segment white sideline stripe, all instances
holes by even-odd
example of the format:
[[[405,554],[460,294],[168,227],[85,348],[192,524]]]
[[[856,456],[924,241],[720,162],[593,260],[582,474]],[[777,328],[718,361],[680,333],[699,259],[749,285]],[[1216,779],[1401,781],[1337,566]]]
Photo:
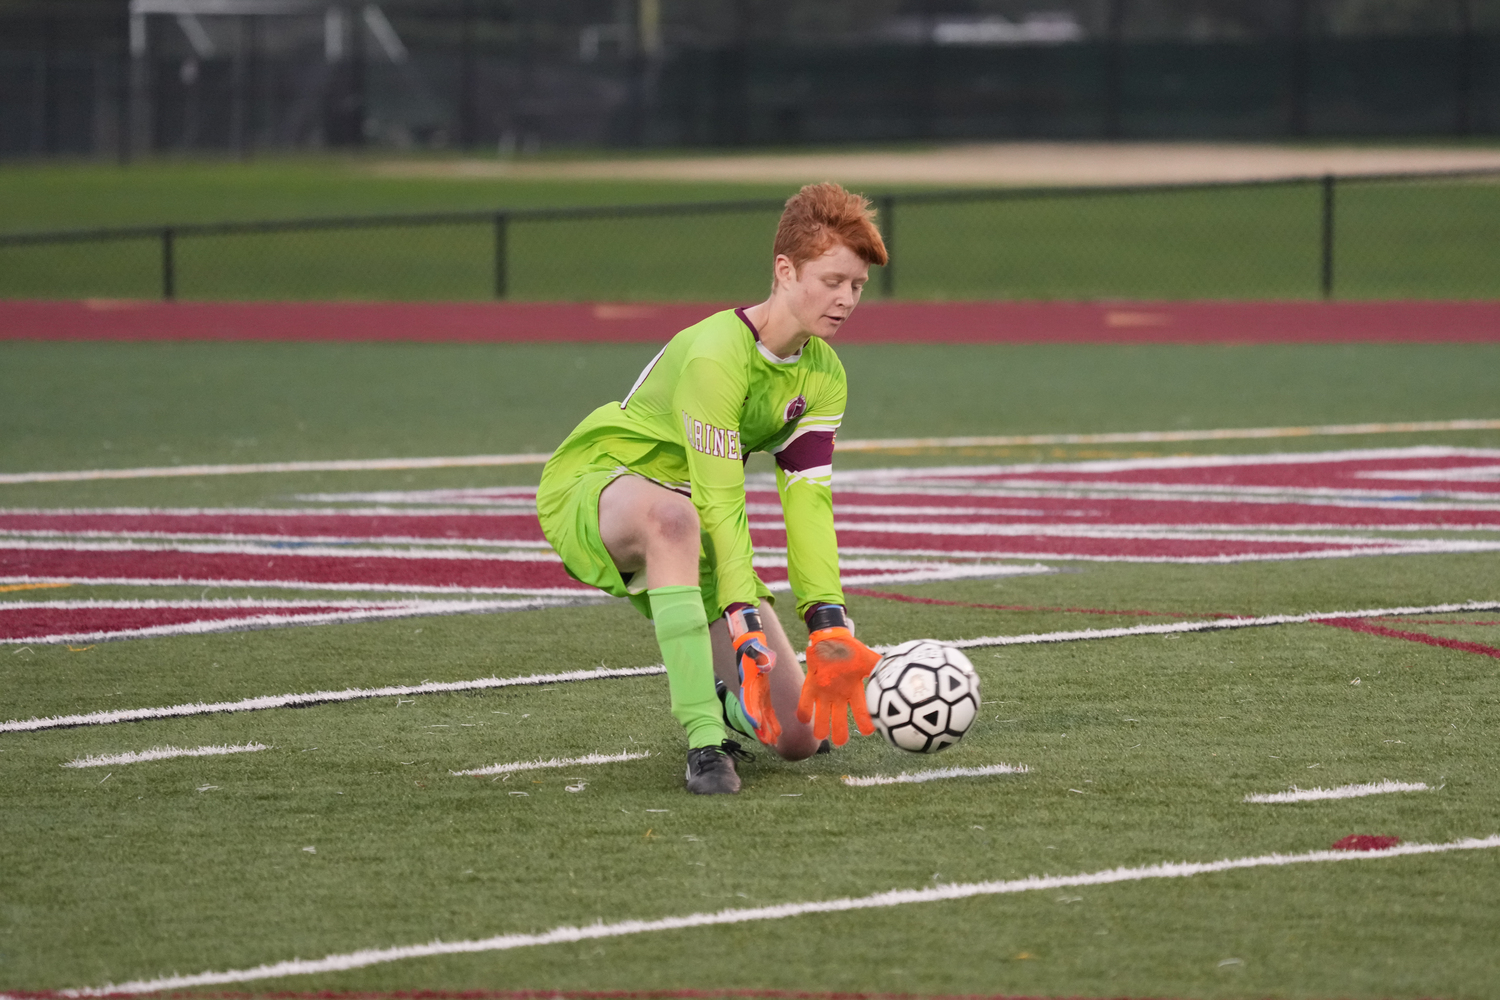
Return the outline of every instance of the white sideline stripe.
[[[63,583],[102,586],[106,585],[229,588],[413,594],[418,593],[531,596],[536,597],[580,597],[599,596],[599,591],[584,585],[573,587],[477,587],[446,585],[357,583],[329,583],[289,580],[202,578],[108,577],[54,575],[20,575],[16,576],[0,576],[0,584]]]
[[[491,952],[657,932],[785,919],[816,913],[847,912],[1003,894],[1170,878],[1182,878],[1233,870],[1312,863],[1384,860],[1389,858],[1500,847],[1500,834],[1481,839],[1466,838],[1445,843],[1408,844],[1377,851],[1318,850],[1300,854],[1271,854],[1210,862],[1174,862],[1131,868],[1124,867],[1070,876],[1033,876],[1023,879],[939,885],[918,889],[893,890],[865,896],[696,913],[653,920],[634,920],[578,926],[563,925],[539,934],[505,934],[483,939],[368,949],[311,960],[291,959],[247,969],[179,975],[58,991],[67,997],[101,997],[113,994],[137,994],[349,970],[413,958]]]
[[[1324,463],[1411,459],[1500,458],[1500,449],[1433,445],[1404,447],[1351,449],[1315,452],[1275,452],[1246,455],[1219,454],[1156,456],[1142,458],[1085,460],[1069,462],[899,467],[850,470],[839,475],[846,482],[888,482],[956,479],[960,481],[978,476],[985,477],[1031,473],[1077,472],[1098,474],[1137,471],[1218,468],[1242,466],[1273,466]]]
[[[1330,496],[1288,492],[1292,489],[1268,488],[1269,492],[1257,494],[1251,487],[1215,486],[1184,487],[1184,491],[1160,492],[1148,486],[1125,485],[1099,486],[1091,483],[1087,488],[1059,487],[1054,483],[1032,488],[995,485],[993,480],[981,485],[944,481],[931,483],[904,483],[895,485],[851,484],[837,486],[834,491],[836,508],[842,508],[838,498],[848,496],[889,496],[958,497],[1014,501],[1037,500],[1079,500],[1087,502],[1107,500],[1135,500],[1155,503],[1178,502],[1314,506],[1322,506],[1349,509],[1435,511],[1452,510],[1491,512],[1500,508],[1497,494],[1487,494],[1482,502],[1451,502],[1444,500],[1389,499],[1388,492],[1371,495],[1365,490],[1360,496],[1336,494]]]
[[[1380,522],[1200,522],[1180,524],[1165,522],[1110,522],[1000,521],[1004,518],[1047,516],[1045,511],[1014,512],[981,508],[892,507],[840,505],[841,514],[857,514],[877,520],[840,522],[835,527],[845,531],[902,531],[906,533],[1078,536],[1089,537],[1187,537],[1224,538],[1229,533],[1279,533],[1353,531],[1409,532],[1478,531],[1500,532],[1500,522],[1450,523],[1438,521]],[[0,529],[0,538],[121,541],[214,542],[255,543],[284,546],[339,545],[452,546],[456,541],[467,547],[551,548],[545,540],[468,537],[462,539],[391,535],[305,535],[88,529]],[[763,505],[749,504],[746,512],[758,518],[776,514],[776,518],[749,522],[751,530],[785,531],[779,509],[756,510]],[[914,521],[909,518],[937,515],[955,518],[950,521]],[[987,519],[976,521],[957,520],[964,517]]]
[[[844,776],[841,782],[850,787],[861,787],[923,782],[962,777],[977,777],[1006,774],[1029,773],[1028,765],[1012,765],[1004,763],[971,768],[959,767],[926,770],[909,773],[903,772],[894,776],[882,775],[862,776]]]
[[[169,746],[155,747],[145,751],[94,756],[90,755],[64,763],[63,767],[80,768],[123,765],[132,763],[182,757],[211,756],[255,752],[268,749],[266,745],[257,742],[243,745],[215,745],[186,749]]]
[[[1385,544],[1389,542],[1409,543],[1411,539],[1391,539],[1365,534],[1336,534],[1331,532],[1345,530],[1347,526],[1331,525],[1324,534],[1292,532],[1279,525],[1267,525],[1254,532],[1240,530],[1240,526],[1233,526],[1228,530],[1212,530],[1208,526],[1138,525],[1112,525],[1012,524],[883,520],[836,521],[835,528],[841,532],[881,533],[943,536],[1044,537],[1115,540],[1224,541],[1295,544],[1320,543],[1358,545]],[[751,522],[751,528],[771,528],[772,524]],[[1485,530],[1500,532],[1500,524],[1485,526]]]
[[[60,539],[139,540],[173,542],[183,541],[257,543],[274,546],[280,543],[279,552],[284,552],[292,546],[331,545],[392,545],[421,546],[461,544],[470,547],[490,547],[536,549],[551,549],[546,541],[515,539],[469,537],[461,539],[390,535],[348,536],[267,534],[201,531],[191,532],[173,532],[140,530],[66,529],[0,529],[0,537],[30,539]]]
[[[1188,431],[1157,431],[1078,434],[1061,434],[841,440],[836,443],[835,450],[860,452],[902,449],[1074,444],[1139,443],[1225,440],[1455,431],[1500,429],[1500,419],[1461,419],[1460,420],[1319,425]]]
[[[666,672],[664,665],[634,668],[602,668],[505,678],[494,677],[454,682],[427,682],[415,685],[395,685],[369,689],[350,688],[339,691],[324,691],[256,697],[216,703],[191,703],[165,707],[108,711],[0,722],[0,732],[32,731],[76,726],[109,724],[152,719],[218,713],[229,713],[389,697],[539,685],[599,679],[660,675]]]
[[[346,599],[310,600],[289,600],[249,598],[241,599],[163,600],[110,600],[98,599],[63,601],[0,601],[0,611],[18,609],[31,610],[41,608],[74,609],[229,609],[254,608],[290,609],[307,608],[373,609],[444,607],[453,602],[432,602],[417,600],[376,602]],[[460,602],[467,606],[487,606],[492,603],[504,604],[508,602]]]
[[[1406,500],[1414,496],[1466,502],[1475,506],[1488,500],[1490,510],[1499,493],[1492,491],[1466,491],[1419,488],[1378,488],[1271,486],[1230,486],[1219,488],[1204,485],[1132,484],[1132,488],[1140,499],[1173,500],[1232,500],[1238,502],[1257,495],[1271,498],[1281,503],[1307,503],[1319,498],[1328,498],[1337,501],[1376,503],[1388,499]],[[977,496],[983,488],[1022,490],[1048,496],[1117,497],[1121,488],[1117,482],[1104,480],[1056,480],[1019,477],[968,483],[952,480],[949,485],[970,490]]]
[[[296,494],[298,500],[331,503],[351,502],[394,503],[402,504],[421,503],[489,504],[524,503],[533,507],[537,486],[524,486],[403,491],[386,491],[339,493]]]
[[[906,556],[930,556],[954,559],[1031,559],[1054,561],[1083,561],[1116,563],[1221,564],[1424,554],[1457,554],[1493,551],[1500,547],[1500,542],[1478,542],[1426,540],[1406,541],[1397,539],[1384,546],[1367,545],[1317,550],[1266,552],[1246,552],[1206,556],[1171,555],[1145,556],[1118,554],[1083,554],[1062,550],[1049,552],[1017,550],[871,549],[860,547],[841,547],[839,552],[862,553],[875,551]],[[856,582],[848,577],[844,577],[845,584]]]
[[[417,550],[394,548],[330,547],[300,544],[300,539],[285,539],[289,544],[220,543],[166,544],[131,541],[70,541],[65,539],[41,541],[0,537],[0,550],[33,550],[52,551],[219,554],[358,559],[383,558],[410,560],[442,560],[561,563],[561,558],[547,545],[545,551],[525,552],[476,552],[465,549]],[[881,560],[849,560],[843,564],[849,568],[891,571],[922,568],[925,563],[885,559]],[[787,567],[786,555],[756,553],[751,561],[758,567]],[[452,544],[453,540],[445,539],[443,544]]]
[[[1342,799],[1398,792],[1428,791],[1430,786],[1420,782],[1409,783],[1387,780],[1377,783],[1353,784],[1326,789],[1322,788],[1298,789],[1294,786],[1289,792],[1245,795],[1243,801],[1249,803],[1284,803],[1332,799]]]
[[[1055,572],[1052,568],[1041,564],[1023,566],[999,564],[967,565],[939,564],[932,569],[870,574],[841,574],[841,584],[847,586],[892,585],[976,578],[1045,574]],[[791,587],[789,580],[769,583],[768,588],[776,592],[790,591]]]
[[[180,544],[143,541],[104,541],[34,540],[0,537],[0,550],[54,550],[88,552],[141,552],[248,555],[287,557],[366,559],[509,561],[561,563],[561,559],[549,547],[544,551],[498,552],[477,552],[465,549],[434,549],[416,550],[397,548],[351,547],[303,544],[301,539],[282,536],[282,544],[212,542]],[[454,539],[443,539],[443,544],[453,545]]]
[[[575,587],[481,587],[415,584],[329,583],[288,580],[239,580],[216,578],[101,577],[56,575],[0,576],[0,584],[64,583],[100,586],[108,585],[173,587],[177,586],[314,591],[412,594],[417,593],[527,596],[541,598],[606,599],[606,595],[593,588],[581,584]],[[1020,566],[1006,564],[970,565],[884,560],[844,560],[844,567],[911,567],[883,572],[845,574],[841,580],[846,585],[891,585],[1054,572],[1042,563]],[[755,557],[753,566],[785,567],[785,557],[768,559]],[[790,581],[773,581],[767,585],[775,592],[790,591]],[[958,553],[965,558],[1000,558],[987,553]],[[1017,558],[1032,558],[1028,553]]]
[[[487,601],[423,602],[356,610],[317,613],[267,614],[240,617],[205,619],[189,622],[132,628],[104,629],[86,632],[60,633],[18,638],[8,637],[0,638],[0,644],[27,645],[73,643],[240,631],[281,626],[306,626],[347,623],[408,617],[524,610],[577,603],[573,600],[557,599],[533,599],[512,601]],[[0,601],[0,612],[19,605]],[[169,602],[138,602],[143,605],[156,604],[170,606]],[[48,607],[47,602],[35,602],[33,607]]]
[[[651,756],[650,751],[636,753],[628,752],[612,755],[603,755],[595,753],[573,758],[554,758],[542,760],[497,764],[481,768],[448,772],[455,776],[477,776],[509,773],[532,770],[567,767],[577,765],[593,765],[641,759]]]
[[[1461,419],[1444,421],[1396,422],[1185,431],[1160,431],[920,438],[854,439],[835,442],[835,451],[865,451],[986,446],[1171,442],[1484,430],[1500,429],[1500,419]],[[0,474],[0,484],[248,474],[338,471],[374,471],[545,464],[551,453],[524,453],[520,454],[439,457],[195,465],[17,473]]]
[[[1358,508],[1432,510],[1495,510],[1497,496],[1486,493],[1481,499],[1488,502],[1449,503],[1427,500],[1387,499],[1384,493],[1367,491],[1345,497],[1336,492],[1332,498],[1313,494],[1291,496],[1273,487],[1268,494],[1243,492],[1251,488],[1221,484],[1184,487],[1169,494],[1135,491],[1123,483],[1107,488],[1091,482],[1086,490],[1061,488],[1050,482],[1034,490],[965,482],[949,478],[926,483],[909,478],[894,485],[865,482],[864,472],[887,472],[892,470],[845,470],[838,472],[835,496],[878,495],[957,496],[1011,499],[1123,499],[1319,505]],[[499,488],[493,491],[408,491],[300,496],[305,500],[374,502],[395,505],[444,502],[463,503],[485,508],[473,513],[518,514],[534,511],[534,504],[523,510],[503,505],[522,502],[504,497],[487,498],[486,493],[502,493],[515,488]],[[768,502],[747,504],[747,513],[779,513],[774,477],[754,472],[747,476],[747,496],[766,495]],[[326,508],[323,513],[370,510],[388,513],[450,511],[455,508],[392,506],[377,508]],[[907,473],[925,473],[928,469],[908,469]],[[941,471],[956,474],[953,467]],[[1348,452],[1325,453],[1338,456]],[[838,509],[848,509],[840,501]],[[1402,456],[1411,450],[1398,450]],[[470,494],[459,498],[455,493]]]
[[[1306,623],[1322,619],[1384,617],[1485,610],[1500,610],[1500,601],[1472,602],[1427,606],[1312,613],[1300,615],[1273,615],[1248,618],[1232,618],[1207,621],[1135,626],[1106,629],[1089,629],[1008,636],[990,636],[971,639],[945,640],[944,644],[959,648],[1038,644],[1100,639],[1139,635],[1167,634]],[[883,654],[898,647],[893,645],[870,647],[875,651]]]
[[[359,460],[305,461],[241,464],[222,464],[0,474],[0,484],[59,482],[247,474],[340,471],[374,471],[543,464],[552,456],[539,454],[522,454]]]
[[[268,696],[214,704],[194,703],[158,708],[107,711],[56,717],[0,722],[0,732],[25,731],[213,713],[246,711],[400,695],[436,693],[584,680],[665,674],[664,665],[635,668],[607,668],[501,679],[492,677],[460,682],[430,682],[419,685]],[[953,640],[946,644],[962,648],[1090,640],[1129,636],[1304,623],[1326,618],[1361,617],[1387,617],[1500,609],[1500,601],[1482,602],[1472,601],[1430,606],[1323,612],[1293,616],[1287,615],[1101,629]],[[875,646],[875,652],[887,653],[896,646]]]
[[[529,508],[521,510],[478,511],[468,506],[448,509],[432,507],[415,508],[386,506],[332,508],[322,507],[118,507],[0,508],[0,516],[51,516],[68,517],[91,516],[176,517],[205,517],[218,518],[226,516],[301,517],[310,516],[324,518],[398,517],[402,518],[467,517],[478,518],[523,516],[534,513],[534,502],[528,497]],[[527,487],[533,495],[536,487]],[[396,497],[403,494],[384,494]]]

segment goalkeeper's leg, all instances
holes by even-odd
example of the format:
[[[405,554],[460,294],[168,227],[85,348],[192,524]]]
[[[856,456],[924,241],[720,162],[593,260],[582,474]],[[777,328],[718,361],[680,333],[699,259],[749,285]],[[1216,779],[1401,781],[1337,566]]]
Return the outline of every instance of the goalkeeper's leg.
[[[772,749],[785,760],[801,760],[817,752],[819,741],[813,737],[812,724],[798,721],[796,710],[802,687],[804,674],[796,653],[769,601],[761,601],[760,615],[767,642],[777,659],[769,676],[772,704],[783,731]],[[711,624],[714,672],[727,691],[723,706],[725,713],[743,720],[743,714],[739,707],[739,673],[726,619],[721,618]],[[745,719],[743,732],[749,730],[749,722]]]
[[[689,745],[687,787],[697,793],[733,793],[740,784],[728,751],[721,707],[714,690],[713,653],[699,586],[700,537],[697,513],[690,499],[636,476],[622,476],[604,489],[599,498],[599,536],[622,575],[627,577],[643,571],[658,639],[668,675],[672,715],[686,728]]]

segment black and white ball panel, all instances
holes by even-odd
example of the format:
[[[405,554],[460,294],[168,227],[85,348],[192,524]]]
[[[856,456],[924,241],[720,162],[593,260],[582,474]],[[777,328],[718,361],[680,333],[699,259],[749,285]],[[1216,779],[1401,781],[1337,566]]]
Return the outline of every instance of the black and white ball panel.
[[[877,665],[866,685],[866,704],[878,729],[893,746],[913,752],[932,754],[959,741],[976,718],[979,701],[979,680],[970,662],[960,650],[929,640],[913,640],[892,650]]]

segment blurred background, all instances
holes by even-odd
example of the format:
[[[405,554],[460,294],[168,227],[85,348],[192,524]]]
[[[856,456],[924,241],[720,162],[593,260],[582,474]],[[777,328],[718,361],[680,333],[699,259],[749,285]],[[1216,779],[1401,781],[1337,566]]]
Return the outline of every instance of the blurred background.
[[[555,147],[727,146],[968,139],[1422,137],[1493,135],[1500,130],[1500,0],[389,0],[367,4],[318,0],[0,0],[0,156],[69,155],[125,158],[170,150],[234,152],[358,147],[478,150],[513,156]]]
[[[1500,298],[1500,0],[381,0],[0,0],[0,296],[18,298],[745,300],[762,292],[765,255],[782,200],[800,183],[834,178],[873,196],[895,256],[871,288],[879,296],[926,299]]]

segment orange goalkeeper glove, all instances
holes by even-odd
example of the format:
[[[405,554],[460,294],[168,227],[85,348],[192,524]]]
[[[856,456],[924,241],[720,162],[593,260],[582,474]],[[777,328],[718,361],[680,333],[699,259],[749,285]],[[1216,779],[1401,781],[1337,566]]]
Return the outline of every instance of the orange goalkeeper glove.
[[[873,733],[875,728],[866,706],[864,683],[881,657],[855,638],[847,626],[843,607],[824,603],[814,607],[807,615],[810,633],[807,654],[807,672],[797,710],[797,718],[804,723],[813,722],[813,737],[821,739],[831,736],[833,744],[841,746],[848,741],[848,712],[852,710],[857,728],[864,736]]]
[[[763,744],[774,745],[780,737],[782,729],[771,702],[769,675],[775,665],[776,657],[768,645],[758,611],[748,605],[734,604],[726,612],[740,683],[738,695],[743,713],[754,728],[757,737]]]

